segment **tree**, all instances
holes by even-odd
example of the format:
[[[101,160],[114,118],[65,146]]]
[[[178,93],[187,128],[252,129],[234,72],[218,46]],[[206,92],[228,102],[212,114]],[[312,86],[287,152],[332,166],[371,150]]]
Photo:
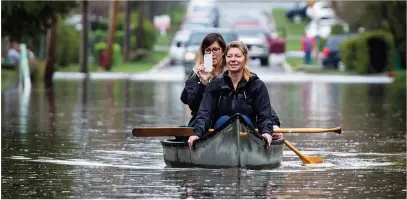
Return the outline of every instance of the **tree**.
[[[382,29],[391,33],[394,39],[396,50],[401,57],[403,68],[406,68],[406,1],[398,1],[392,0],[394,1],[340,1],[333,1],[333,7],[335,8],[337,15],[348,23],[353,31],[356,31],[358,27],[363,27],[367,30],[373,30]]]
[[[2,20],[1,18],[2,33],[2,37],[9,36],[11,39],[20,40],[26,37],[35,37],[42,33],[44,33],[47,29],[52,27],[55,22],[57,21],[58,15],[64,15],[68,13],[71,9],[77,6],[77,3],[74,1],[2,1],[1,12]]]

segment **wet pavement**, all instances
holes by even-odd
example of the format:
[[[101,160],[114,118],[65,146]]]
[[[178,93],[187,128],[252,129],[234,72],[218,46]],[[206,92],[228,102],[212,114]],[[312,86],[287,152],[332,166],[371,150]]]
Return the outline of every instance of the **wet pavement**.
[[[183,87],[183,82],[164,82],[117,80],[56,80],[52,89],[44,89],[41,84],[25,95],[16,90],[2,91],[1,111],[2,117],[1,154],[2,198],[208,198],[406,198],[406,117],[405,97],[391,96],[392,84],[344,84],[319,82],[293,83],[267,82],[271,101],[282,122],[282,127],[342,127],[342,136],[333,133],[313,134],[285,134],[286,138],[304,154],[323,157],[325,162],[321,164],[302,166],[302,162],[292,151],[285,147],[282,166],[273,170],[241,170],[233,169],[167,168],[164,164],[160,140],[166,138],[136,138],[131,135],[131,129],[136,126],[173,126],[184,125],[190,119],[189,110],[178,100]]]

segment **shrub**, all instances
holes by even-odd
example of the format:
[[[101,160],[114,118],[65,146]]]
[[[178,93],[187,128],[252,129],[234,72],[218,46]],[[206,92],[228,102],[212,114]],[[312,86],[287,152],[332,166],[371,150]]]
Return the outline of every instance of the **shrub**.
[[[344,25],[342,24],[334,24],[331,29],[331,31],[330,35],[339,35],[344,34],[346,33],[344,29]]]
[[[351,38],[347,40],[346,40],[341,44],[340,49],[341,59],[345,66],[346,66],[346,70],[353,71],[356,69],[356,65],[355,67],[357,57],[356,56],[356,40],[355,38]]]
[[[115,43],[123,44],[124,40],[124,32],[125,31],[117,30],[115,32]]]
[[[120,44],[116,43],[114,43],[113,48],[113,53],[112,51],[113,57],[113,65],[119,65],[123,63],[122,55],[121,51],[121,47]],[[95,57],[98,60],[100,53],[108,49],[108,44],[104,42],[98,42],[100,43],[96,43],[94,48],[95,50]]]
[[[379,30],[377,31],[370,31],[366,32],[359,36],[355,38],[346,40],[341,46],[341,52],[342,60],[347,68],[347,69],[356,71],[361,74],[371,73],[378,72],[372,69],[372,63],[370,63],[369,41],[374,40],[380,40],[384,42],[386,46],[384,52],[386,52],[387,60],[384,67],[383,71],[391,71],[394,67],[394,61],[395,51],[394,47],[393,38],[391,34],[384,31]]]
[[[57,25],[56,46],[56,50],[55,54],[56,58],[56,63],[60,66],[66,66],[70,64],[77,63],[79,62],[80,44],[80,32],[77,31],[73,25],[63,24],[65,23],[60,23]]]
[[[122,55],[121,50],[121,46],[117,43],[116,42],[113,46],[113,65],[119,65],[123,63]]]
[[[107,40],[107,32],[104,30],[99,29],[97,30],[96,30],[93,32],[94,36],[96,42],[105,41]]]
[[[105,42],[100,42],[96,43],[94,48],[96,53],[99,53],[107,49],[107,43]]]

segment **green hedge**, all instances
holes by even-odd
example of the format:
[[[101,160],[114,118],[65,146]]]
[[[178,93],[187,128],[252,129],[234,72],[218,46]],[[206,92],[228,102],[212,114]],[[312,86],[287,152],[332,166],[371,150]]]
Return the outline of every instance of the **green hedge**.
[[[394,66],[394,58],[395,54],[394,49],[394,43],[392,35],[390,33],[383,31],[379,30],[377,31],[369,31],[364,33],[358,37],[349,39],[345,41],[341,44],[340,51],[343,63],[345,64],[347,70],[354,71],[361,74],[366,74],[371,72],[369,60],[370,59],[368,41],[373,38],[377,38],[381,39],[386,43],[387,55],[387,63],[383,71],[389,71],[393,70]]]
[[[120,44],[116,43],[114,43],[113,48],[113,65],[119,65],[123,63],[121,48]],[[99,42],[94,45],[95,56],[96,58],[100,58],[97,56],[103,51],[107,50],[108,44],[105,42]],[[99,60],[95,61],[98,63]]]
[[[350,71],[355,71],[357,62],[356,47],[356,38],[352,38],[347,40],[346,40],[341,44],[340,49],[341,59],[342,61],[345,65],[347,70]]]
[[[63,23],[59,23],[57,26],[56,45],[56,64],[60,66],[66,66],[70,64],[78,63],[79,61],[80,45],[80,32],[76,30],[74,26],[72,25],[68,25]]]
[[[344,29],[344,25],[342,24],[334,24],[331,29],[331,31],[330,35],[337,35],[344,34],[346,33]]]

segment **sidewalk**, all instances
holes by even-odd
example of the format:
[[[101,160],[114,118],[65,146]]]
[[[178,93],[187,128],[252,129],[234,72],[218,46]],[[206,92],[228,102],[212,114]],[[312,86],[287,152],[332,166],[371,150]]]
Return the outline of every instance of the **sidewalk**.
[[[282,72],[274,72],[270,73],[259,73],[258,76],[266,83],[302,83],[311,82],[330,83],[353,84],[357,84],[361,83],[368,84],[388,84],[393,82],[395,79],[384,75],[336,75],[314,74],[295,72],[290,73]],[[142,81],[165,82],[174,82],[183,83],[185,78],[182,67],[173,67],[170,69],[151,71],[140,73],[124,73],[102,72],[93,72],[88,75],[91,80],[123,80]],[[59,72],[54,74],[54,80],[76,80],[85,78],[87,74],[77,73],[67,73]]]

